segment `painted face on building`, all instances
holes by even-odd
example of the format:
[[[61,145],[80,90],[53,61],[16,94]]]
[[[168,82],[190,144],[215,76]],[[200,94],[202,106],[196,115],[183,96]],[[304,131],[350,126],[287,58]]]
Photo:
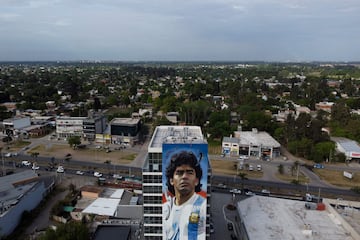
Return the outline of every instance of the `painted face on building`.
[[[199,184],[199,180],[196,176],[196,174],[195,169],[188,165],[181,165],[176,168],[174,172],[173,177],[170,181],[171,185],[173,185],[174,189],[175,189],[175,193],[179,193],[181,195],[187,195],[191,194],[195,192],[195,187]]]

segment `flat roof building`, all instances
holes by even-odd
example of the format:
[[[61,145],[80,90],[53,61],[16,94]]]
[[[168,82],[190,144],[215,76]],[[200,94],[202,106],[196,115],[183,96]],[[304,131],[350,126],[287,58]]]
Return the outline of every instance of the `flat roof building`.
[[[302,240],[312,239],[321,240],[358,239],[359,235],[346,225],[346,227],[340,216],[334,212],[329,204],[325,204],[325,210],[310,210],[305,207],[306,202],[302,201],[284,199],[261,196],[256,195],[238,202],[237,205],[240,217],[241,227],[241,235],[240,239],[247,239],[251,240],[262,239],[291,239]]]
[[[137,118],[114,118],[110,123],[110,128],[111,142],[114,144],[120,144],[124,143],[132,145],[139,140],[139,135],[141,127],[141,120]]]
[[[234,137],[224,137],[222,143],[222,150],[223,154],[230,156],[235,156],[242,155],[251,156],[259,158],[267,158],[271,159],[280,156],[280,143],[276,141],[273,137],[266,132],[259,131],[255,128],[250,131],[242,131],[240,127],[238,130],[234,132]]]
[[[331,137],[331,140],[335,142],[336,144],[336,149],[341,152],[344,153],[347,159],[348,160],[355,159],[359,161],[360,161],[360,148],[359,144],[355,141],[346,138],[340,137]]]

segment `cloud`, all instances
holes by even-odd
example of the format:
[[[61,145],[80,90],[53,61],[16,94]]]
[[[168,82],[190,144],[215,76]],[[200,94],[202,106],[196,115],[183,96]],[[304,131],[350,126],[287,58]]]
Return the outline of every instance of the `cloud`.
[[[9,21],[13,21],[20,17],[20,14],[12,13],[0,13],[0,20],[9,22]]]

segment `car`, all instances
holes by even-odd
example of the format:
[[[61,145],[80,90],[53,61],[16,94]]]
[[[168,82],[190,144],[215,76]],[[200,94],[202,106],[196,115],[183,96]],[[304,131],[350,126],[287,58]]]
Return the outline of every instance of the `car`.
[[[245,155],[240,155],[238,158],[238,160],[245,160],[249,159],[249,157]]]
[[[31,164],[29,161],[25,160],[23,160],[21,164],[24,166],[30,166]]]
[[[97,144],[96,149],[101,149],[103,147],[99,145],[98,146]]]
[[[233,231],[233,224],[230,222],[228,222],[227,225],[227,227],[229,231]]]
[[[249,171],[253,171],[254,169],[253,165],[250,164],[248,168]]]
[[[37,170],[41,168],[35,164],[33,164],[32,167],[33,170]]]
[[[261,164],[257,165],[257,171],[261,171],[262,170],[262,166],[260,165]]]
[[[256,194],[249,189],[244,189],[243,191],[246,196],[252,196]]]
[[[231,188],[230,193],[237,194],[241,194],[241,190],[237,189],[232,189]]]
[[[113,174],[113,178],[119,180],[123,180],[124,178],[124,177],[118,174]]]
[[[214,233],[215,231],[213,223],[210,223],[210,233]]]
[[[58,173],[64,173],[64,169],[63,166],[58,166],[57,170],[55,171]]]
[[[12,155],[12,153],[8,152],[10,153],[7,153],[3,156],[6,157],[11,157]]]
[[[227,187],[224,183],[220,183],[216,186],[219,188],[221,188],[226,189]]]
[[[94,176],[97,177],[102,177],[102,173],[98,172],[94,172]]]
[[[323,169],[324,167],[324,165],[319,163],[316,163],[316,165],[315,163],[313,167],[319,169]]]
[[[85,173],[83,171],[79,170],[77,170],[76,173],[78,175],[83,175]]]
[[[270,191],[266,189],[262,189],[261,192],[264,196],[265,195],[269,196],[270,195]]]

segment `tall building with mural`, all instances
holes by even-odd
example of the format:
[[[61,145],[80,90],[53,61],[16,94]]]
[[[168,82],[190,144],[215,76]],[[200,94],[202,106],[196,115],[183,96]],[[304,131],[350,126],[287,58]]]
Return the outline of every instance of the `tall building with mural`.
[[[209,229],[210,213],[209,209],[210,205],[211,191],[211,169],[208,157],[208,145],[199,126],[158,126],[155,130],[148,146],[148,153],[143,168],[143,190],[144,226],[144,239],[171,239],[177,234],[182,238],[189,235],[189,239],[196,235],[198,239],[209,239],[210,235]],[[173,231],[166,228],[167,222],[174,217],[171,212],[177,204],[172,202],[175,198],[174,189],[170,189],[176,177],[172,178],[174,175],[180,176],[180,174],[195,180],[196,190],[192,198],[194,201],[192,207],[188,207],[187,212],[181,214],[185,220],[181,222],[177,222],[177,227]],[[191,158],[194,164],[187,169],[182,169],[176,168],[179,164],[173,167],[173,171],[169,170],[171,162],[176,162],[175,158],[184,155],[189,156],[187,158]],[[180,187],[187,188],[191,183],[180,183]],[[182,225],[187,225],[186,228]],[[193,200],[189,200],[188,203]]]

